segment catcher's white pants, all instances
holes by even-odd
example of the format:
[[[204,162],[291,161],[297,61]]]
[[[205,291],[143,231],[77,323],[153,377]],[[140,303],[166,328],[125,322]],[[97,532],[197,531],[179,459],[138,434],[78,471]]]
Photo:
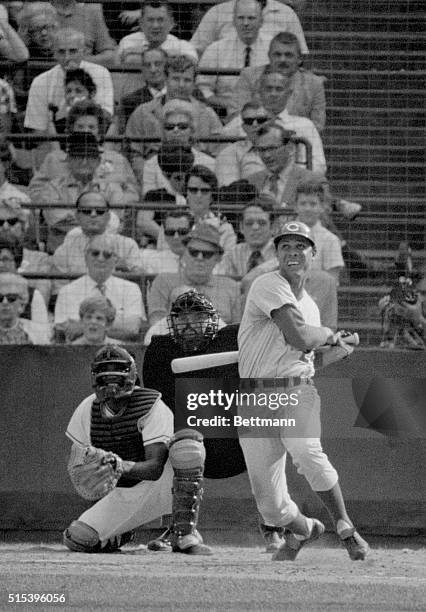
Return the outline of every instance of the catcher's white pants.
[[[281,407],[276,410],[260,410],[262,417],[295,419],[296,423],[294,430],[287,428],[269,430],[260,438],[255,426],[250,432],[243,428],[239,428],[240,442],[244,455],[253,494],[264,523],[271,526],[285,526],[294,520],[298,513],[298,507],[291,498],[288,491],[285,471],[286,455],[288,451],[298,472],[305,476],[313,491],[325,491],[330,489],[338,482],[338,474],[323,451],[319,437],[320,433],[320,399],[314,385],[300,385],[290,389],[277,387],[272,390],[279,393],[298,393],[298,402],[296,406]],[[252,407],[250,409],[244,408],[238,411],[242,416],[261,414]],[[310,437],[314,431],[318,437]],[[300,435],[305,437],[294,437]]]
[[[172,494],[173,470],[168,460],[164,467],[162,476],[157,481],[143,481],[129,488],[117,487],[80,516],[78,520],[82,521],[97,531],[102,542],[112,537],[136,528],[161,516],[172,512]]]

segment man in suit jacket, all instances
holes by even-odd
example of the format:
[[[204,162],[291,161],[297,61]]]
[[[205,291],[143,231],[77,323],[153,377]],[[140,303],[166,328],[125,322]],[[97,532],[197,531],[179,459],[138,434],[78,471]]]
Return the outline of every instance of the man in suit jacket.
[[[280,124],[275,122],[264,126],[259,129],[256,144],[256,149],[267,169],[252,174],[248,178],[249,182],[255,186],[260,193],[268,194],[275,202],[275,208],[293,208],[295,204],[296,190],[300,182],[315,179],[323,179],[327,183],[326,178],[319,173],[313,172],[295,163],[295,146],[291,139],[293,132],[285,129]]]
[[[296,36],[289,32],[280,32],[271,41],[268,53],[269,65],[251,66],[243,69],[235,85],[232,96],[229,102],[229,115],[234,115],[240,112],[244,105],[250,100],[258,99],[259,91],[259,81],[266,67],[279,72],[286,76],[289,82],[291,93],[286,105],[286,109],[289,114],[309,118],[320,132],[324,129],[326,116],[326,104],[324,88],[325,77],[317,75],[301,68],[302,57],[299,42]]]

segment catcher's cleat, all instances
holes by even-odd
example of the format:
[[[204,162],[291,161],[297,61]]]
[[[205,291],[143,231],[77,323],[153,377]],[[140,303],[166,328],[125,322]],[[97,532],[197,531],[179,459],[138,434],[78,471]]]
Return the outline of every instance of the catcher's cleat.
[[[191,555],[211,555],[212,553],[211,549],[207,546],[203,544],[203,540],[201,534],[195,529],[193,533],[181,536],[172,533],[172,552],[181,553]]]
[[[370,548],[368,544],[359,534],[353,526],[349,528],[344,530],[339,533],[339,537],[342,544],[347,550],[351,560],[364,560],[369,552]]]
[[[105,545],[101,546],[97,552],[104,553],[113,553],[120,552],[122,546],[131,542],[135,541],[135,531],[130,531],[113,537],[108,540]]]
[[[265,544],[265,553],[273,553],[278,550],[281,546],[285,544],[284,533],[284,528],[278,527],[268,526],[260,522],[259,528],[264,540]]]
[[[166,531],[157,538],[149,541],[147,545],[147,549],[151,551],[158,552],[170,552],[172,547],[171,544],[171,529],[169,526]]]
[[[297,539],[294,533],[288,532],[286,536],[285,544],[281,546],[279,550],[276,551],[272,558],[275,561],[294,561],[302,547],[309,543],[310,543],[317,539],[324,533],[325,529],[323,523],[316,519],[313,519],[313,525],[310,536],[302,540]]]

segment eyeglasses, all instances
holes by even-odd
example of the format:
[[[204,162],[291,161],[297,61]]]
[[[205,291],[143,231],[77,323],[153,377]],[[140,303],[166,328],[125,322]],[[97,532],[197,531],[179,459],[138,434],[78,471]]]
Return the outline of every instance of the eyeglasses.
[[[189,233],[189,229],[183,228],[179,228],[177,229],[165,229],[164,232],[165,236],[171,237],[178,233],[179,236],[185,236]]]
[[[9,226],[13,226],[15,225],[20,221],[19,218],[11,218],[7,219],[1,219],[0,222],[0,227],[4,227],[3,226],[6,222]]]
[[[188,251],[191,257],[196,258],[198,258],[200,254],[202,255],[202,259],[210,260],[216,253],[216,251],[205,251],[197,249],[189,248],[188,247]]]
[[[287,145],[290,141],[290,139],[285,139],[287,140],[283,140],[282,144],[276,145],[272,145],[261,147],[263,146],[257,146],[256,149],[259,153],[263,153],[274,152],[282,148]]]
[[[268,117],[247,117],[242,119],[243,123],[246,125],[250,126],[252,125],[256,122],[258,125],[262,125],[266,123],[269,119]]]
[[[1,257],[0,258],[0,262],[3,263],[13,262],[14,260],[14,258],[13,257],[3,256]]]
[[[86,216],[90,216],[94,211],[97,216],[102,216],[107,213],[107,209],[105,208],[78,208],[77,211]]]
[[[22,297],[18,294],[14,294],[10,293],[12,294],[0,294],[0,303],[4,303],[3,302],[5,298],[8,303],[14,303],[19,299]]]
[[[114,255],[115,253],[111,251],[95,249],[90,249],[89,252],[91,256],[95,258],[99,258],[102,253],[103,259],[107,260],[111,259]]]
[[[172,131],[176,129],[180,130],[184,130],[189,128],[189,124],[182,122],[181,122],[173,124],[174,123],[168,123],[164,124],[164,129],[167,131]]]
[[[204,194],[211,193],[212,189],[211,187],[187,187],[187,192],[190,193],[195,194],[199,192],[202,194]]]

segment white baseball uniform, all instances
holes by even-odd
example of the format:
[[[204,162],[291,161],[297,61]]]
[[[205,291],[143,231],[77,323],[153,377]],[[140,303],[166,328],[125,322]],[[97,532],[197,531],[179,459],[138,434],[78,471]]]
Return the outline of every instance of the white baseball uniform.
[[[164,467],[162,476],[156,481],[142,481],[131,487],[117,487],[80,516],[78,520],[82,521],[97,531],[102,543],[115,536],[133,529],[172,511],[172,497],[171,493],[173,476],[173,470],[168,460]],[[161,442],[168,443],[173,435],[174,427],[173,414],[163,401],[158,397],[148,414],[138,420],[138,429],[141,434],[141,442],[145,447],[151,444]],[[92,394],[82,401],[73,414],[67,427],[66,436],[74,443],[86,446],[91,444],[90,434],[92,402],[96,399],[96,395]]]
[[[262,433],[262,437],[252,429],[250,438],[250,431],[244,428],[239,429],[241,445],[247,466],[253,494],[264,523],[270,526],[282,527],[292,522],[298,514],[298,509],[288,493],[285,471],[286,452],[289,452],[299,473],[303,474],[314,491],[325,491],[331,489],[338,481],[337,473],[322,450],[320,439],[320,398],[310,379],[314,375],[313,352],[304,353],[290,345],[281,331],[271,318],[271,312],[287,304],[295,306],[302,314],[306,323],[315,326],[320,326],[319,310],[312,298],[304,291],[300,300],[295,297],[287,280],[276,270],[256,279],[249,291],[238,337],[239,351],[239,372],[242,379],[257,379],[255,383],[256,392],[294,394],[298,397],[295,405],[281,406],[276,410],[263,409],[262,416],[267,412],[274,418],[292,418],[297,422],[294,431],[284,427],[278,430]],[[300,384],[281,379],[299,377],[306,379]]]

